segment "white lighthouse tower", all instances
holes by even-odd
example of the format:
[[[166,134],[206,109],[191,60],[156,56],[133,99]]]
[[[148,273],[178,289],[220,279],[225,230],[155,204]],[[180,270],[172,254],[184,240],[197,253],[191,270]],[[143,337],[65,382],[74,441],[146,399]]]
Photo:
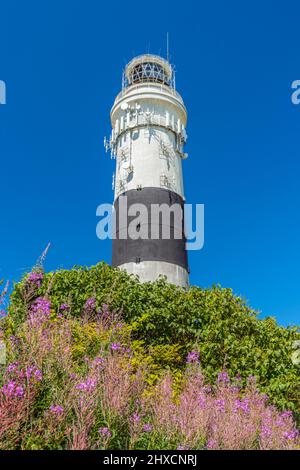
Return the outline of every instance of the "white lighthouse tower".
[[[117,217],[116,237],[113,241],[112,265],[124,269],[131,274],[137,274],[142,282],[155,280],[160,275],[166,276],[169,282],[183,287],[188,287],[188,269],[183,217],[184,193],[182,170],[182,160],[188,156],[182,151],[187,138],[186,131],[187,113],[182,98],[175,89],[175,80],[174,69],[168,61],[158,56],[147,54],[135,58],[126,66],[123,76],[122,90],[116,98],[111,111],[112,133],[109,142],[104,142],[111,151],[111,156],[116,159],[116,169],[113,179],[115,212],[119,215],[122,198],[126,196],[128,211],[135,204],[143,204],[151,212],[151,207],[155,205],[172,207],[175,203],[182,211],[182,223],[175,222],[175,218],[161,218],[158,223],[149,219],[149,237],[133,238],[128,237],[128,226]],[[161,235],[162,229],[166,224],[172,234],[167,240]],[[159,236],[153,237],[154,228],[158,228]],[[133,218],[128,215],[127,222]],[[152,226],[157,223],[157,227]]]

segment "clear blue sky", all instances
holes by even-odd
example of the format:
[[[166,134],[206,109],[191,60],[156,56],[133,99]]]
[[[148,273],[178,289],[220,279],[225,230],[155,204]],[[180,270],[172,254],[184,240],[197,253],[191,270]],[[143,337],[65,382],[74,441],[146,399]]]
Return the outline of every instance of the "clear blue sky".
[[[299,44],[300,14],[299,2],[259,1],[172,2],[140,1],[60,0],[28,1],[2,0],[0,4],[0,79],[7,83],[7,105],[0,107],[0,200],[1,204],[0,249],[0,278],[16,280],[33,265],[49,240],[53,244],[46,263],[46,269],[69,268],[75,264],[92,265],[103,259],[110,263],[111,242],[97,240],[95,232],[97,220],[95,213],[98,204],[112,201],[111,179],[113,164],[103,149],[103,137],[110,132],[109,112],[115,96],[120,89],[122,68],[136,54],[147,52],[165,54],[166,32],[170,32],[171,58],[177,69],[177,88],[184,98],[189,114],[187,150],[190,158],[184,162],[186,196],[189,203],[205,203],[205,245],[203,251],[190,252],[191,282],[205,287],[219,283],[246,298],[251,306],[261,311],[263,315],[275,315],[281,324],[299,324],[300,300],[299,290],[300,252],[299,178],[300,168],[300,106],[291,105],[291,82],[300,78]]]

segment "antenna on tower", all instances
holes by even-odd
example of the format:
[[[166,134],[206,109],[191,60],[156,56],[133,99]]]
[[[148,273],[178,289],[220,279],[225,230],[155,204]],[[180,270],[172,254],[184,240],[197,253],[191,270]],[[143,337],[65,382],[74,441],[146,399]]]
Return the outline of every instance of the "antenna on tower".
[[[169,47],[169,32],[167,32],[167,61],[170,62]]]

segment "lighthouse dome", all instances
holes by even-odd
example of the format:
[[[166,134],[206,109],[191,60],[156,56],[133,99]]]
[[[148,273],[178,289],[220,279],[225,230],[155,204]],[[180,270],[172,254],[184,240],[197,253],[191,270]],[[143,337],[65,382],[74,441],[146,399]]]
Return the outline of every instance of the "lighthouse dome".
[[[159,56],[150,54],[146,54],[134,58],[126,67],[125,72],[126,81],[126,85],[129,86],[135,84],[146,82],[155,82],[164,84],[172,87],[173,71],[172,67],[168,61]]]

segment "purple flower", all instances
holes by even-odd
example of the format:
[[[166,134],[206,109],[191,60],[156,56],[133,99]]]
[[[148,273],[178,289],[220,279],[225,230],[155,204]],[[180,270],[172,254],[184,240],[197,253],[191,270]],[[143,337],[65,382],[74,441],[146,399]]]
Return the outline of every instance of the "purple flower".
[[[151,432],[152,430],[152,425],[148,423],[147,423],[143,425],[142,430],[144,432]]]
[[[98,313],[102,314],[105,317],[109,317],[110,315],[109,305],[107,304],[102,304],[102,309],[98,311],[100,312]]]
[[[17,383],[13,381],[9,381],[7,384],[3,385],[2,389],[1,390],[4,395],[9,398],[16,397],[20,398],[23,397],[25,392],[23,387],[19,385],[15,384]]]
[[[84,382],[82,382],[76,385],[76,389],[81,391],[90,392],[94,390],[97,384],[97,382],[95,379],[91,379],[89,378]]]
[[[58,405],[51,405],[50,408],[51,413],[57,416],[60,416],[64,411],[63,407],[62,407]]]
[[[295,430],[290,430],[284,433],[284,436],[285,438],[290,440],[295,439],[297,438],[299,434],[298,430],[294,429]]]
[[[34,376],[37,381],[41,381],[42,379],[42,372],[40,370],[36,369],[34,373]]]
[[[106,427],[103,427],[98,430],[100,431],[98,431],[101,436],[108,438],[110,438],[112,435],[111,431]]]
[[[277,427],[281,427],[284,426],[285,423],[283,419],[281,418],[283,417],[279,417],[275,422],[275,424]]]
[[[212,449],[216,448],[217,443],[216,440],[212,439],[210,439],[208,440],[206,445],[207,449]]]
[[[21,386],[16,386],[15,391],[15,393],[14,393],[16,397],[23,397],[23,396],[25,392],[24,393],[24,388]]]
[[[16,385],[14,381],[10,381],[6,384],[4,384],[1,390],[3,394],[7,397],[10,397],[14,396],[15,385]]]
[[[133,423],[137,424],[138,423],[139,423],[141,418],[140,417],[138,413],[136,412],[134,412],[131,418]]]
[[[11,373],[15,371],[18,365],[18,363],[16,362],[14,363],[12,363],[8,365],[7,370],[8,373]]]
[[[42,380],[42,372],[34,366],[27,366],[26,369],[21,371],[18,375],[23,378],[25,377],[28,381],[32,378],[33,378],[38,382]]]
[[[86,384],[83,382],[80,383],[76,385],[76,389],[79,390],[83,391],[86,390]]]
[[[186,361],[188,363],[198,363],[200,362],[199,357],[199,353],[195,351],[192,351],[188,353]]]
[[[112,343],[111,346],[111,350],[116,351],[120,350],[121,348],[121,347],[120,343]]]
[[[6,311],[2,309],[1,311],[0,309],[0,319],[5,318],[7,315]]]
[[[200,397],[199,395],[199,406],[201,409],[205,409],[206,407],[206,401],[205,397],[201,395]]]
[[[29,319],[32,326],[39,326],[49,319],[50,317],[50,310],[51,302],[43,297],[40,297],[31,305],[30,310],[30,315]]]
[[[77,374],[73,373],[70,373],[69,376],[72,380],[74,380],[78,378]]]
[[[225,400],[221,399],[217,399],[219,400],[215,400],[215,404],[217,408],[218,411],[225,412]]]
[[[97,366],[101,366],[100,367],[104,365],[105,361],[105,359],[101,357],[98,357],[93,360],[93,364]]]
[[[263,425],[262,424],[260,435],[262,436],[260,437],[266,438],[270,437],[272,434],[272,430],[269,426]]]
[[[225,384],[230,382],[229,376],[228,376],[227,372],[223,371],[218,374],[217,383],[223,383]]]
[[[34,272],[34,271],[28,274],[26,281],[27,279],[27,282],[38,288],[41,286],[41,283],[43,279],[44,275],[42,272]]]
[[[9,335],[11,336],[9,337],[10,341],[14,346],[18,346],[19,342],[20,344],[20,339],[17,337],[13,335]]]
[[[250,413],[249,400],[250,399],[245,398],[241,400],[235,400],[235,403],[234,412],[236,412],[240,409],[241,410],[245,413]]]
[[[88,299],[87,300],[85,304],[85,309],[90,310],[94,310],[96,307],[96,299],[93,297],[92,297]]]
[[[261,399],[263,402],[267,402],[269,400],[269,396],[265,393],[261,394]]]
[[[254,385],[256,382],[256,377],[254,375],[250,375],[247,380],[248,385]]]
[[[62,303],[64,304],[60,305],[59,310],[62,311],[66,311],[70,310],[70,308],[68,304],[66,303]]]
[[[31,377],[32,373],[34,369],[34,367],[32,366],[27,366],[25,370],[25,377],[29,380]]]

